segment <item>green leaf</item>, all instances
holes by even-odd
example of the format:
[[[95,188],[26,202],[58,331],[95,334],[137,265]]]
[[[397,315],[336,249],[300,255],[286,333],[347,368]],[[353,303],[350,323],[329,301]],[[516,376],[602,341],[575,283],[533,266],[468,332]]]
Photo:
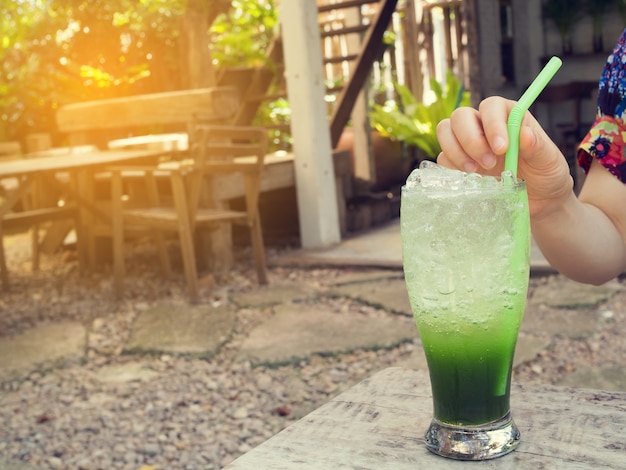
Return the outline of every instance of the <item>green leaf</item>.
[[[398,83],[394,84],[399,103],[384,106],[373,105],[370,114],[370,120],[374,128],[384,136],[418,147],[430,158],[436,157],[441,150],[436,134],[436,127],[440,121],[450,116],[453,111],[459,106],[468,106],[470,102],[470,93],[465,92],[460,82],[452,73],[447,72],[445,86],[441,86],[435,79],[431,79],[431,86],[435,99],[432,103],[427,105],[417,100],[407,87]]]

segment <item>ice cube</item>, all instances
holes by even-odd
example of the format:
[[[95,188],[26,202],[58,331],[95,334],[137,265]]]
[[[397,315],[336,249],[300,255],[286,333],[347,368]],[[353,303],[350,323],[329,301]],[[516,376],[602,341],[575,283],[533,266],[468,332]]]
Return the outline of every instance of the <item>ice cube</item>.
[[[410,189],[414,189],[416,187],[420,185],[420,179],[421,181],[420,172],[420,168],[412,170],[412,171],[407,178],[406,183],[406,188]]]
[[[470,190],[475,189],[479,189],[492,188],[497,186],[500,184],[497,178],[493,176],[477,174],[478,173],[467,173],[465,188]]]
[[[479,188],[482,186],[483,182],[482,183],[483,176],[477,173],[469,173],[468,175],[467,173],[465,184],[466,188],[470,189],[474,189]]]
[[[447,168],[427,161],[421,163],[419,170],[420,172],[420,180],[422,188],[435,188],[460,189],[463,187],[466,176],[464,172]]]
[[[481,183],[481,187],[484,188],[493,188],[497,186],[500,186],[501,184],[498,178],[494,176],[489,176],[487,175],[482,177]]]
[[[492,176],[482,175],[475,173],[467,173],[441,166],[431,161],[425,160],[420,164],[419,168],[413,170],[406,180],[406,185],[407,189],[413,189],[422,188],[427,189],[465,190],[472,190],[482,188],[492,188],[500,185],[498,178]],[[509,173],[506,180],[503,172],[503,181],[510,181],[513,175]]]
[[[504,170],[501,175],[501,179],[503,186],[514,186],[516,183],[516,179],[513,174],[510,170]]]
[[[423,160],[420,164],[419,169],[445,169],[444,167],[437,164],[436,163],[429,160]]]

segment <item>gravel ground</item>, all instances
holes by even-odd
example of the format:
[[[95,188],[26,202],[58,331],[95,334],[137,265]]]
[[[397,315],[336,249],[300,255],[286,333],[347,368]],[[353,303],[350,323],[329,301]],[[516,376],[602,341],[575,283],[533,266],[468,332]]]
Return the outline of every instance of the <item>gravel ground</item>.
[[[152,254],[140,246],[133,251],[126,300],[122,303],[113,302],[110,272],[79,275],[72,251],[44,258],[40,273],[30,273],[26,239],[17,237],[7,244],[13,286],[12,293],[0,296],[0,337],[18,333],[39,323],[67,319],[82,322],[88,329],[88,347],[85,362],[32,373],[27,379],[0,384],[0,457],[46,469],[219,469],[340,392],[377,371],[410,356],[416,345],[410,342],[391,349],[355,352],[334,357],[313,357],[297,364],[275,368],[255,367],[235,359],[239,344],[252,328],[273,312],[269,309],[243,309],[238,312],[235,334],[219,353],[207,360],[170,356],[122,355],[122,348],[136,313],[166,299],[184,301],[182,278],[165,282],[158,277]],[[621,362],[626,355],[623,331],[626,324],[626,294],[620,292],[604,307],[612,316],[593,337],[583,339],[555,338],[552,347],[515,369],[514,380],[554,383],[577,367]],[[255,278],[250,265],[221,278],[203,277],[204,298],[226,303],[230,292],[254,288]],[[342,270],[271,268],[270,282],[286,279],[319,286],[330,285]],[[97,379],[95,373],[105,367],[139,362],[148,373],[145,380],[111,384]],[[329,308],[362,310],[371,307],[328,299]],[[531,291],[539,283],[552,282],[550,277],[531,280]]]

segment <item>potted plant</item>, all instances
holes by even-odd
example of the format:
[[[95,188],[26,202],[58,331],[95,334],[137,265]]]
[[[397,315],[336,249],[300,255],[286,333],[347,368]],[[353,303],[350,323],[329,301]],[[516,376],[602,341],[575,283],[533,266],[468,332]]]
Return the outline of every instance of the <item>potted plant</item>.
[[[557,29],[561,37],[562,49],[563,55],[567,55],[572,53],[572,31],[575,25],[583,16],[584,12],[582,0],[544,0],[542,10],[544,18],[551,21]]]
[[[418,148],[426,159],[435,160],[441,149],[436,134],[437,123],[450,116],[456,107],[470,105],[470,93],[465,91],[458,78],[448,71],[446,77],[446,83],[443,87],[433,78],[430,82],[434,98],[432,103],[426,104],[417,100],[406,86],[396,83],[395,87],[398,97],[398,101],[388,102],[384,105],[373,104],[370,114],[370,120],[373,127],[382,135],[402,143],[406,146]]]

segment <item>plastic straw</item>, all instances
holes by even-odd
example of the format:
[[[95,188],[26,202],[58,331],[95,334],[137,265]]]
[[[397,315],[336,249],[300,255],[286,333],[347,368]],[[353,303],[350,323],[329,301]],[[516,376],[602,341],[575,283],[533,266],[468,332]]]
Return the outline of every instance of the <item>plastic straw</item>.
[[[517,177],[518,157],[519,149],[519,139],[521,124],[524,115],[561,66],[563,61],[554,55],[548,62],[523,94],[516,105],[512,109],[507,122],[509,141],[509,145],[505,157],[505,171],[511,171],[514,179]]]

